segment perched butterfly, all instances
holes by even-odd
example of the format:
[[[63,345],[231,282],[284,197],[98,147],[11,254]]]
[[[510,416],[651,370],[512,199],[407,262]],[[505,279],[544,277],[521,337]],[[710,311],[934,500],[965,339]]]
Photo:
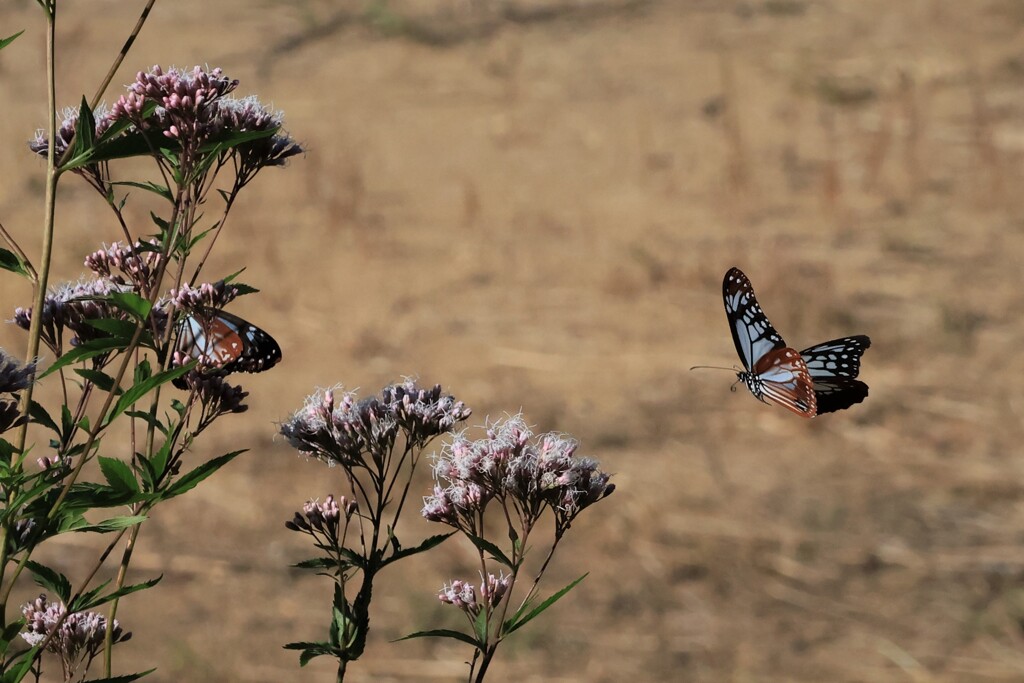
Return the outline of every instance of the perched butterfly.
[[[205,360],[216,366],[220,375],[235,372],[258,373],[273,367],[282,359],[282,352],[277,342],[265,331],[238,317],[221,310],[199,310],[181,322],[178,331],[176,350],[187,358]],[[172,383],[179,388],[187,388],[185,381],[180,377]]]
[[[813,346],[800,352],[788,347],[768,320],[757,301],[750,280],[737,268],[732,268],[726,273],[723,283],[723,298],[734,342],[745,369],[737,373],[738,380],[744,382],[754,396],[765,403],[776,403],[806,418],[847,408],[864,400],[868,393],[868,385],[855,379],[859,373],[861,356],[870,345],[870,339],[863,335],[841,338]]]

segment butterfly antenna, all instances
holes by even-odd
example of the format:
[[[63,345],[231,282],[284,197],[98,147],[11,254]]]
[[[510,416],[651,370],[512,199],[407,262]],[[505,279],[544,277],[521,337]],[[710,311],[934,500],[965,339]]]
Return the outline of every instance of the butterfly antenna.
[[[700,365],[698,366],[694,366],[690,367],[690,371],[697,369],[715,369],[724,370],[732,372],[736,372],[736,368],[727,368],[719,366],[708,366]]]

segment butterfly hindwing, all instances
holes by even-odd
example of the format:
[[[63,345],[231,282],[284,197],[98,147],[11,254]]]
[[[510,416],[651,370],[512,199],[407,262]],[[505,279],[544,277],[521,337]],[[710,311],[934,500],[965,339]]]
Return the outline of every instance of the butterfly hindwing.
[[[861,357],[871,344],[870,338],[864,335],[858,335],[828,341],[809,348],[800,352],[813,379],[819,414],[842,410],[862,401],[868,396],[868,385],[855,379],[859,374]]]
[[[734,267],[727,272],[723,281],[723,298],[735,346],[746,370],[753,371],[758,361],[771,351],[784,348],[786,344],[767,318],[757,301],[750,281],[742,271]]]
[[[754,368],[754,384],[761,394],[754,392],[758,398],[782,406],[803,417],[814,417],[818,412],[817,403],[813,380],[801,355],[793,349],[784,347],[769,352],[760,358]]]

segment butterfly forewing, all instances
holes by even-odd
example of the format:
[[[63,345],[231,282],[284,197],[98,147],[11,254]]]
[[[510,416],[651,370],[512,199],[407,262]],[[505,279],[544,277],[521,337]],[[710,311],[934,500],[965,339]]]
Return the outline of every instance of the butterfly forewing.
[[[817,403],[813,381],[801,355],[793,349],[786,347],[771,351],[760,358],[753,371],[763,399],[780,405],[804,417],[814,417],[817,413]]]
[[[860,370],[861,356],[871,344],[870,338],[864,335],[858,335],[828,341],[801,351],[801,355],[805,361],[813,381],[818,405],[818,415],[844,409],[862,401],[868,396],[868,386],[863,382],[856,380]]]
[[[181,323],[176,349],[188,358],[204,360],[217,367],[221,373],[241,372],[256,373],[272,368],[283,357],[278,343],[268,334],[245,320],[223,311],[206,310],[198,312],[187,318]]]
[[[758,361],[771,351],[787,347],[785,343],[766,317],[755,297],[752,285],[744,273],[737,268],[732,268],[727,272],[723,281],[723,296],[727,315],[735,346],[745,368],[749,371],[753,371]]]

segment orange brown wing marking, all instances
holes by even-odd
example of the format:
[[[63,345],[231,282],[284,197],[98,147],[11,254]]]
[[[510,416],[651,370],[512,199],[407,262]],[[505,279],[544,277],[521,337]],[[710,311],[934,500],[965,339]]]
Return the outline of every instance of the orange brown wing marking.
[[[754,370],[758,376],[765,399],[804,417],[813,417],[818,413],[813,381],[805,362],[798,352],[792,348],[784,347],[765,354],[758,362]]]

